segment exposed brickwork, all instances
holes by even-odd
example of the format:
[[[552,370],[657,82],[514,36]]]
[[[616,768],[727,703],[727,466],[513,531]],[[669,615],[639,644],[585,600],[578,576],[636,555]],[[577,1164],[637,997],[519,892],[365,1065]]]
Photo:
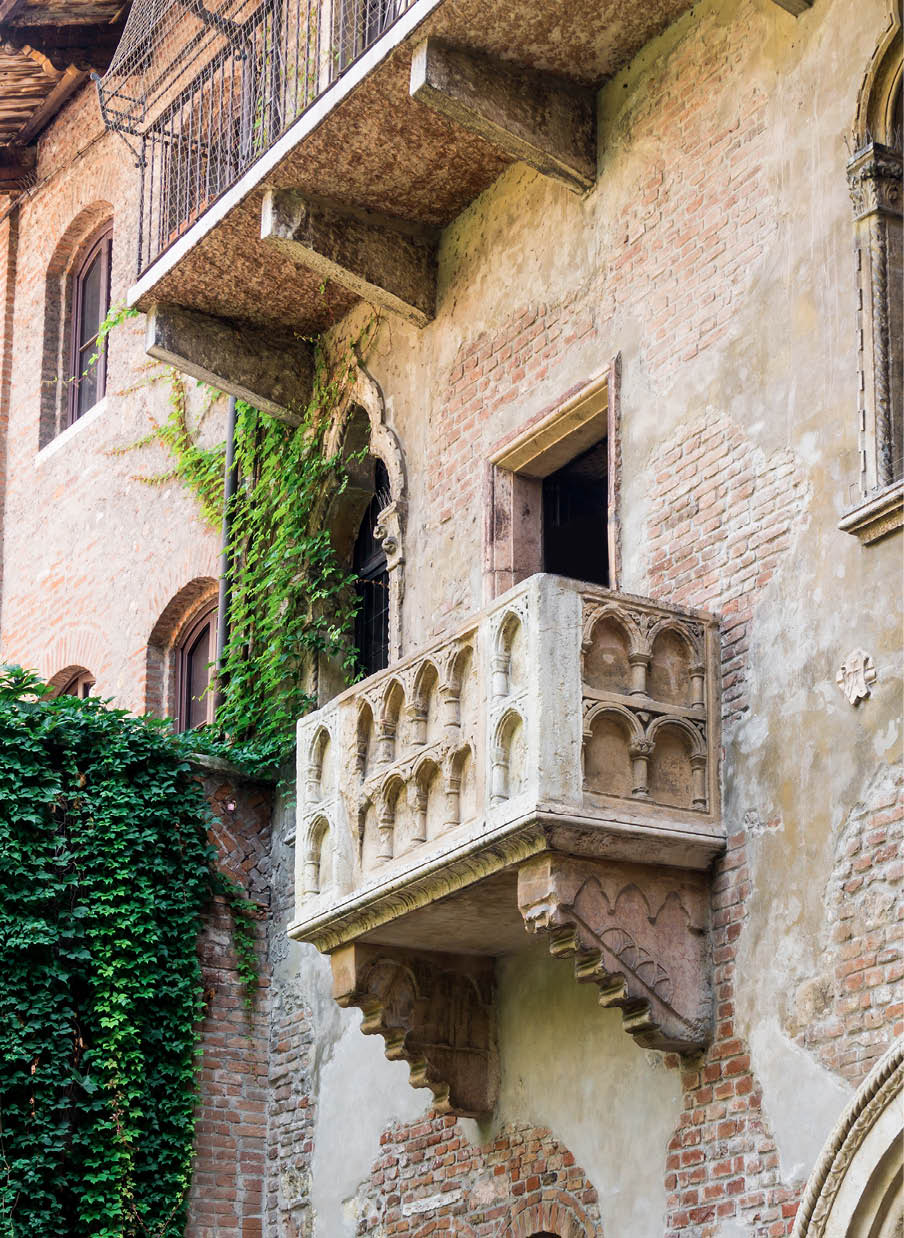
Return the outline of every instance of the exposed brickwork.
[[[803,1025],[797,1037],[799,1044],[817,1054],[824,1065],[846,1077],[853,1085],[859,1084],[893,1039],[904,1034],[904,929],[904,899],[900,896],[904,874],[904,769],[882,771],[862,803],[858,804],[843,824],[836,845],[836,860],[826,895],[827,948],[821,973],[799,988],[797,1018]]]
[[[266,1215],[269,1234],[276,1238],[308,1238],[313,1220],[310,1203],[311,1174],[314,1140],[314,1110],[310,1072],[313,1035],[310,1012],[296,983],[282,986],[274,993],[269,1033],[269,1071]]]
[[[785,1238],[791,1231],[802,1187],[789,1188],[781,1182],[778,1150],[763,1109],[762,1092],[752,1072],[749,1048],[735,1028],[736,947],[747,915],[746,902],[751,890],[746,851],[746,835],[742,832],[730,838],[727,852],[714,869],[712,908],[713,977],[716,1024],[713,1044],[699,1060],[683,1066],[684,1107],[669,1148],[666,1169],[667,1207],[666,1238],[717,1238],[721,1223],[732,1217],[747,1228],[751,1238]],[[668,1057],[675,1066],[679,1059]]]
[[[200,1098],[196,1129],[196,1153],[187,1238],[259,1238],[262,1232],[266,1129],[268,986],[267,974],[261,976],[261,989],[252,1012],[245,1007],[232,941],[231,916],[223,900],[217,899],[209,912],[199,948],[208,1009],[201,1030],[202,1063],[200,1074]],[[259,952],[263,957],[265,925],[260,923]]]
[[[546,1229],[567,1238],[602,1236],[596,1191],[572,1156],[547,1129],[524,1124],[507,1124],[485,1149],[470,1143],[455,1118],[434,1115],[416,1122],[395,1125],[381,1135],[382,1154],[373,1167],[370,1180],[359,1196],[358,1235],[409,1235],[424,1238],[429,1234],[451,1234],[478,1238],[523,1238]]]
[[[257,930],[261,985],[252,1009],[247,1009],[237,967],[230,912],[223,898],[216,898],[207,915],[199,947],[207,1008],[201,1031],[200,1101],[197,1115],[195,1168],[191,1191],[187,1238],[261,1238],[263,1227],[269,1020],[269,971],[266,948],[271,797],[269,789],[208,767],[202,782],[217,819],[209,834],[218,852],[220,866],[260,907]]]
[[[728,419],[712,415],[676,442],[665,444],[654,459],[655,488],[651,497],[647,531],[649,594],[656,599],[715,611],[722,619],[723,714],[728,721],[749,709],[746,691],[750,625],[757,597],[775,575],[780,560],[790,549],[796,524],[801,520],[808,489],[792,453],[782,450],[768,456]]]

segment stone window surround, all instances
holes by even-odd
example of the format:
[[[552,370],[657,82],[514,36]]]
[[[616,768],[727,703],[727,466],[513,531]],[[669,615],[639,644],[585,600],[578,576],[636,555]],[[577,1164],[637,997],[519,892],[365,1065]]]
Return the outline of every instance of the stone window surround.
[[[597,376],[573,389],[551,408],[547,407],[491,447],[484,482],[485,535],[484,540],[484,600],[490,601],[542,569],[542,478],[562,466],[603,437],[607,440],[608,470],[608,535],[609,589],[618,590],[621,573],[619,523],[620,461],[619,424],[619,388],[620,358],[617,354]]]
[[[114,224],[111,205],[100,201],[83,209],[71,222],[58,242],[46,270],[40,398],[37,458],[43,458],[43,454],[54,441],[73,429],[88,417],[94,420],[95,410],[106,407],[106,396],[69,425],[69,382],[76,277],[87,255],[105,233],[113,231]]]
[[[900,267],[902,215],[902,167],[900,149],[895,150],[893,103],[901,87],[901,23],[896,4],[890,4],[888,21],[861,86],[853,135],[854,153],[846,166],[854,216],[858,306],[858,369],[859,501],[844,514],[837,527],[858,537],[863,544],[873,543],[904,525],[904,476],[895,476],[892,443],[892,384],[900,380],[900,332],[893,320],[896,292],[888,284],[901,275],[891,264],[896,258]]]

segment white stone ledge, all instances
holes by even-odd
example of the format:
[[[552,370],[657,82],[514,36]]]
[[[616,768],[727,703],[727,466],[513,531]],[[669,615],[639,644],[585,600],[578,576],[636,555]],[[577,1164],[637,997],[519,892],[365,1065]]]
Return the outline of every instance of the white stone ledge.
[[[39,450],[35,457],[35,466],[39,467],[65,447],[80,433],[100,418],[106,411],[109,402],[105,396],[68,427],[52,439],[49,443]]]

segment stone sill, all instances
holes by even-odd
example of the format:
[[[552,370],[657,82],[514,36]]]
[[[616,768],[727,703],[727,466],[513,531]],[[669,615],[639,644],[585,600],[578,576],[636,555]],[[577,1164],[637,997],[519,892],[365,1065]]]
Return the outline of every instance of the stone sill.
[[[108,404],[106,395],[68,427],[57,435],[38,451],[35,457],[35,465],[39,466],[66,446],[71,440],[101,417],[106,411]]]
[[[857,536],[863,545],[868,545],[904,527],[904,477],[886,488],[871,495],[855,507],[846,512],[838,524],[839,530]]]

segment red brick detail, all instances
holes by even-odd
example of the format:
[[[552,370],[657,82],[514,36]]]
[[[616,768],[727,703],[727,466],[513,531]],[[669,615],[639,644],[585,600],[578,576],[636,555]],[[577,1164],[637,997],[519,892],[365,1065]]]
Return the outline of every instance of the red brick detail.
[[[407,1235],[420,1238],[435,1234],[455,1235],[459,1238],[523,1238],[546,1230],[566,1238],[603,1238],[596,1191],[573,1157],[547,1129],[521,1124],[507,1124],[485,1148],[472,1145],[455,1118],[432,1115],[411,1123],[395,1125],[381,1135],[382,1154],[372,1168],[370,1181],[360,1193],[358,1235]]]
[[[796,1041],[819,1057],[823,1064],[858,1085],[894,1038],[904,1034],[904,923],[904,900],[900,897],[904,870],[904,770],[881,771],[863,803],[858,804],[845,821],[836,844],[836,859],[826,895],[826,917],[829,930],[822,971],[798,988],[796,1016],[802,1026]]]
[[[207,1010],[201,1029],[200,1095],[196,1118],[196,1151],[186,1238],[251,1238],[262,1233],[264,1193],[268,1073],[269,980],[266,950],[267,918],[267,859],[270,841],[270,794],[264,787],[217,773],[203,777],[205,792],[218,818],[210,832],[221,866],[260,907],[257,929],[261,982],[252,1010],[246,1007],[234,950],[231,914],[223,898],[215,899],[206,917],[199,948]]]
[[[739,717],[749,708],[746,692],[750,627],[758,594],[769,584],[782,557],[789,551],[796,525],[802,520],[808,490],[793,454],[783,449],[768,456],[728,419],[715,415],[657,452],[651,469],[657,487],[651,497],[647,529],[648,593],[657,600],[717,611],[722,621],[723,714],[727,721]]]
[[[682,1064],[679,1058],[667,1054],[667,1063],[681,1068],[685,1105],[669,1147],[666,1165],[667,1225],[665,1238],[716,1238],[727,1218],[735,1218],[753,1238],[784,1238],[791,1233],[802,1187],[788,1187],[781,1181],[778,1150],[762,1106],[762,1092],[751,1070],[749,1048],[736,1030],[734,1010],[737,942],[747,915],[746,902],[751,890],[746,853],[746,836],[742,832],[729,839],[728,851],[714,868],[712,906],[712,937],[716,1031],[714,1042],[706,1053]]]
[[[299,1236],[309,1233],[310,1215],[311,1164],[313,1156],[315,1111],[312,1098],[311,1055],[313,1040],[311,1013],[297,987],[283,984],[273,995],[270,1030],[266,1208],[267,1234]]]

